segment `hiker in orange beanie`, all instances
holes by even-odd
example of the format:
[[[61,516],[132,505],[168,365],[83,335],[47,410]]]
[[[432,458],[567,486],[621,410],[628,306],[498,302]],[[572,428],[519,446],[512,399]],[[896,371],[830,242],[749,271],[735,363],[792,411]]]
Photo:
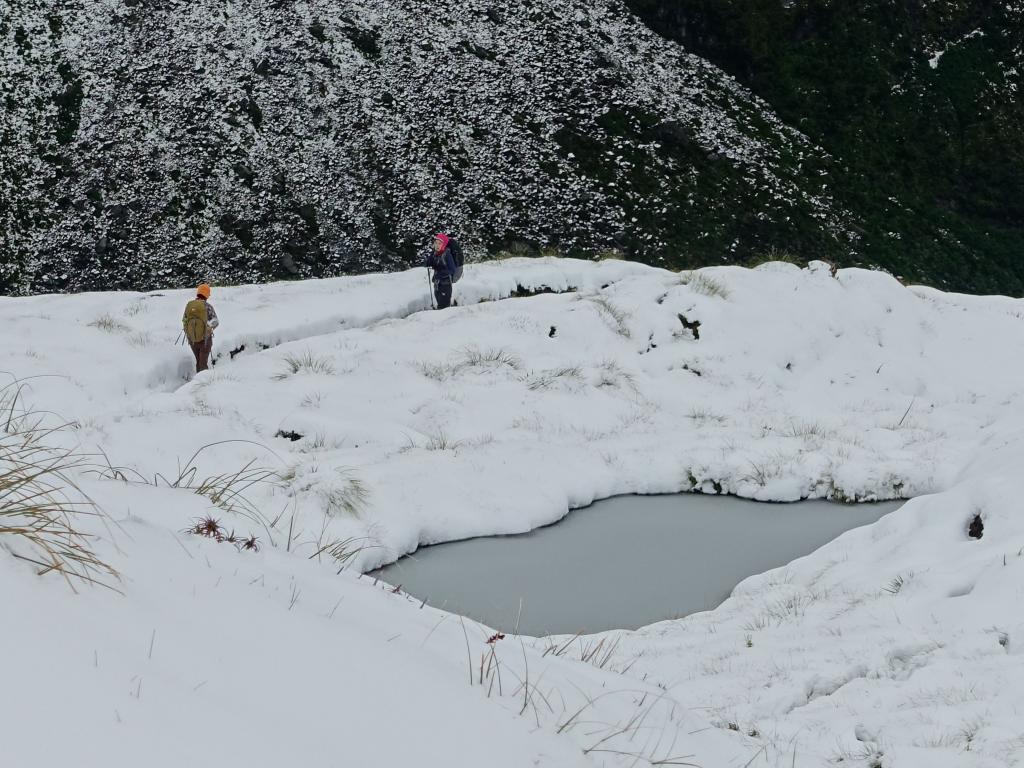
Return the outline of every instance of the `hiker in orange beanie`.
[[[212,348],[214,330],[219,326],[219,320],[213,306],[208,300],[211,294],[211,288],[208,283],[198,285],[196,298],[187,303],[182,320],[185,335],[196,359],[196,373],[207,370]]]

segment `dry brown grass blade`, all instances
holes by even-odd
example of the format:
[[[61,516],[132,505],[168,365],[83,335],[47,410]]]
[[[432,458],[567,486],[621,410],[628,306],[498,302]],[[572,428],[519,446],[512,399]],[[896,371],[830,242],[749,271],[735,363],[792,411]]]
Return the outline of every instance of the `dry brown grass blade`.
[[[246,440],[223,440],[204,445],[195,451],[183,465],[179,464],[176,475],[155,474],[150,478],[130,468],[113,465],[107,456],[103,455],[105,466],[94,471],[99,477],[135,484],[186,489],[205,497],[213,504],[224,511],[242,516],[262,526],[271,540],[273,536],[266,518],[255,505],[247,498],[246,493],[254,487],[266,483],[274,483],[278,478],[278,472],[258,465],[255,459],[249,461],[237,470],[207,476],[202,473],[197,461],[203,452],[215,447],[235,443],[254,445],[270,453],[280,460],[278,455],[262,444]]]
[[[379,545],[365,544],[359,542],[370,541],[369,537],[350,537],[343,539],[334,539],[322,544],[307,559],[320,559],[322,555],[326,554],[334,560],[339,568],[339,573],[350,565],[353,560],[365,550],[379,548]]]
[[[23,398],[24,384],[18,381],[0,389],[0,411],[3,415],[0,437],[0,541],[6,540],[6,547],[14,557],[38,566],[40,575],[58,572],[74,591],[76,584],[87,583],[114,588],[111,583],[118,579],[117,572],[99,558],[92,548],[92,537],[79,530],[82,517],[101,515],[100,511],[73,479],[73,474],[87,467],[87,458],[73,451],[54,447],[46,440],[67,427],[45,427],[39,413],[20,409],[19,404]]]

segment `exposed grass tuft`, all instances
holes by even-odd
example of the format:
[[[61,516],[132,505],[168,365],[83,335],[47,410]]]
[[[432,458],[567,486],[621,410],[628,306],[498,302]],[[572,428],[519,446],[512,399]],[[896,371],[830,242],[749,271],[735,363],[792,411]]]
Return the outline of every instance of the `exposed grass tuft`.
[[[763,613],[754,616],[743,625],[743,629],[750,633],[763,630],[770,626],[770,618],[767,614]]]
[[[915,575],[913,571],[910,571],[904,574],[897,574],[882,590],[891,595],[898,595],[904,587]]]
[[[176,475],[154,474],[151,478],[131,469],[113,466],[108,460],[105,467],[96,471],[102,478],[122,481],[133,484],[186,489],[206,498],[214,505],[226,512],[239,515],[265,526],[267,522],[258,507],[248,499],[246,494],[254,487],[269,483],[273,484],[279,482],[279,473],[259,466],[252,459],[235,471],[206,475],[201,470],[197,462],[204,451],[217,446],[233,443],[250,443],[243,440],[228,440],[208,444],[196,450],[184,465],[180,465]]]
[[[778,248],[773,246],[766,251],[756,255],[746,262],[746,266],[750,268],[755,268],[767,263],[778,262],[792,264],[801,267],[806,266],[807,262],[801,259],[790,251]]]
[[[322,393],[318,392],[313,392],[304,396],[300,402],[300,407],[313,410],[318,409],[321,407],[323,399]]]
[[[131,331],[130,327],[118,320],[108,313],[104,313],[87,325],[108,333],[126,333]]]
[[[147,348],[153,346],[153,336],[148,332],[137,332],[129,335],[126,342],[131,346],[137,348]]]
[[[449,450],[453,451],[458,450],[462,445],[463,442],[451,439],[443,430],[440,430],[427,436],[427,441],[423,447],[429,451],[444,451]]]
[[[831,440],[838,439],[838,431],[827,428],[815,422],[803,421],[792,419],[786,426],[778,430],[778,434],[787,437],[808,439],[811,438],[818,438]]]
[[[598,388],[607,387],[622,389],[628,389],[635,392],[638,390],[635,375],[627,371],[615,361],[609,360],[602,363],[598,369],[598,378],[595,384]]]
[[[148,304],[143,299],[138,299],[125,307],[124,314],[129,317],[133,317],[145,312],[148,312],[149,308]]]
[[[30,412],[18,410],[22,384],[17,381],[0,389],[0,541],[9,542],[5,547],[16,557],[39,566],[39,575],[51,572],[59,573],[73,589],[76,583],[91,583],[107,586],[117,578],[117,573],[92,550],[90,536],[80,531],[80,518],[102,514],[79,488],[71,475],[86,466],[87,458],[70,451],[52,447],[47,439],[64,428],[51,429],[42,426],[42,420]]]
[[[425,377],[440,383],[445,382],[468,370],[491,370],[505,368],[517,371],[522,368],[522,363],[519,357],[500,348],[481,349],[474,346],[470,346],[463,349],[455,360],[450,362],[416,362],[416,369]]]
[[[706,408],[692,407],[686,417],[697,423],[704,425],[710,422],[719,424],[723,424],[727,421],[727,417],[714,413]]]
[[[357,517],[365,508],[370,496],[369,490],[366,486],[351,470],[342,468],[337,470],[342,483],[328,489],[321,489],[320,495],[324,505],[325,514],[332,515],[344,513]]]
[[[329,357],[315,355],[310,349],[300,353],[288,353],[283,356],[284,370],[273,377],[277,380],[282,380],[294,375],[302,374],[323,375],[334,375],[336,371],[333,361]]]
[[[851,764],[859,767],[870,768],[881,768],[884,755],[878,746],[872,742],[860,743],[856,748],[848,748],[844,746],[839,746],[831,758],[831,762],[838,764]]]
[[[614,332],[627,339],[631,337],[631,333],[627,323],[629,318],[629,314],[615,305],[604,296],[591,296],[586,299],[594,304]]]
[[[354,559],[369,546],[363,543],[368,539],[363,537],[350,537],[343,539],[335,539],[324,543],[320,543],[309,559],[316,559],[320,561],[325,556],[331,558],[338,567],[338,574],[349,567]]]
[[[680,283],[687,286],[694,292],[711,297],[716,297],[728,300],[730,293],[724,284],[702,273],[694,271],[689,271],[680,273]]]
[[[447,381],[453,377],[457,371],[454,365],[444,363],[418,362],[416,365],[417,370],[425,377],[440,383]]]
[[[542,391],[551,389],[557,386],[570,386],[582,383],[583,375],[581,368],[577,366],[537,371],[531,371],[522,379],[530,391]]]
[[[494,368],[507,367],[518,371],[522,366],[521,360],[517,356],[502,349],[492,348],[483,350],[471,345],[462,351],[460,360],[457,364],[457,369],[470,368]]]
[[[484,433],[466,440],[463,444],[472,448],[482,448],[494,444],[496,440],[495,436],[490,433]]]
[[[778,452],[769,457],[765,457],[758,461],[748,460],[749,472],[740,477],[741,481],[753,483],[764,488],[769,482],[783,476],[786,467],[792,465],[793,457]]]
[[[235,375],[222,371],[210,370],[208,375],[192,382],[191,387],[193,391],[200,392],[216,384],[226,382],[233,382],[237,383],[241,380]]]
[[[201,417],[218,418],[224,414],[224,408],[210,405],[204,397],[200,396],[196,396],[187,411],[191,415],[197,417]]]
[[[322,432],[318,432],[303,443],[298,450],[303,453],[313,453],[336,450],[342,447],[344,441],[332,438]]]

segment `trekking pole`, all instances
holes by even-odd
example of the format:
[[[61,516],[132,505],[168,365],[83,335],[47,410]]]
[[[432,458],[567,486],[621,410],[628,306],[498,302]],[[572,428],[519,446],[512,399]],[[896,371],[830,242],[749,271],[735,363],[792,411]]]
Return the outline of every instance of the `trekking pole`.
[[[428,292],[430,299],[430,305],[432,310],[436,308],[433,289],[433,282],[431,276],[431,271],[429,266],[425,269],[427,270],[428,286]]]

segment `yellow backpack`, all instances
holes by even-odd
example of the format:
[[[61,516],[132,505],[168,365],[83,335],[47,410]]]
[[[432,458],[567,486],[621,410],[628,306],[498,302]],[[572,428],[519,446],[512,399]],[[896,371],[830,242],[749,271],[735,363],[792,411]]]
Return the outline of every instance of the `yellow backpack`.
[[[208,316],[206,304],[202,299],[194,299],[187,303],[184,313],[183,320],[184,333],[191,343],[200,343],[206,338],[208,329]]]

